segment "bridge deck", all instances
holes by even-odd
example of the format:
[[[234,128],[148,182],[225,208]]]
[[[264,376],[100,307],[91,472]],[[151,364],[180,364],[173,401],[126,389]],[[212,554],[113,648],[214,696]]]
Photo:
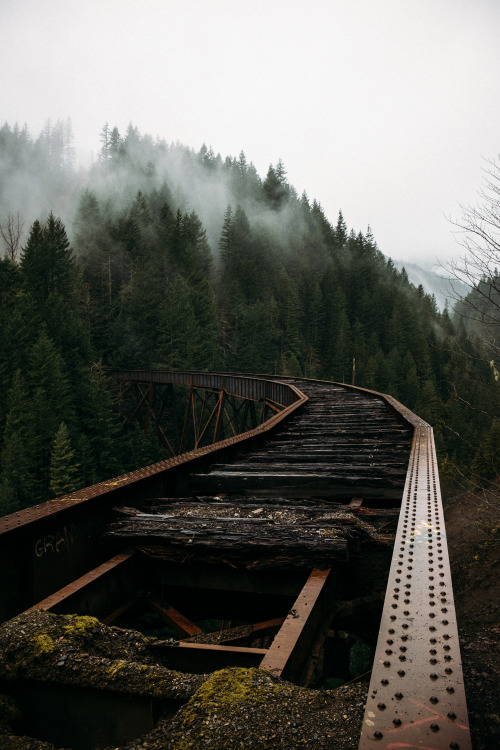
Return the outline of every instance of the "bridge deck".
[[[271,406],[282,402],[291,413],[286,422],[274,417],[272,433],[264,426],[253,431],[260,441],[249,446],[238,436],[81,491],[48,507],[6,519],[4,529],[15,540],[35,541],[33,607],[57,612],[80,611],[90,603],[104,622],[120,623],[120,616],[137,602],[142,573],[136,559],[147,560],[148,604],[180,635],[177,644],[156,644],[164,664],[181,669],[216,669],[225,665],[259,666],[299,684],[312,685],[320,669],[323,644],[343,630],[367,641],[376,633],[385,592],[381,625],[360,744],[362,750],[375,745],[391,750],[398,748],[471,748],[432,431],[428,426],[389,397],[335,384],[289,379],[279,383],[221,375],[150,373],[129,373],[122,376],[148,383],[177,382],[196,383],[196,387],[227,388],[241,398],[267,398]],[[52,557],[55,535],[50,535],[52,548],[36,538],[36,516],[46,527],[54,511],[74,522],[61,538],[61,552],[69,552],[66,574]],[[212,612],[215,601],[226,624],[217,634],[201,632],[196,623],[207,609]],[[109,551],[119,546],[109,563],[97,558],[86,540],[104,531]],[[231,460],[218,458],[218,445],[234,450]],[[86,557],[98,567],[81,569]],[[108,582],[96,596],[94,589],[106,578]],[[107,594],[122,591],[122,603]],[[46,589],[50,595],[46,600],[35,593]],[[52,576],[60,591],[47,587]],[[295,388],[289,402],[285,385]],[[76,557],[68,548],[75,537]],[[12,545],[21,562],[20,544]],[[19,570],[30,572],[24,561]],[[27,601],[25,594],[12,601]],[[135,555],[122,551],[135,547]]]

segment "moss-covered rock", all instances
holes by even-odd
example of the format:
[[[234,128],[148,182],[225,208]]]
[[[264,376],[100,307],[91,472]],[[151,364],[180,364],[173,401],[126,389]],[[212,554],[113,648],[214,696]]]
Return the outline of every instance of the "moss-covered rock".
[[[42,611],[21,615],[0,626],[0,679],[7,681],[12,680],[41,681],[138,694],[182,702],[187,701],[206,678],[202,675],[181,674],[157,664],[148,649],[148,640],[139,633],[106,626],[93,617],[72,615],[56,615]]]
[[[202,747],[211,750],[235,750],[240,748],[262,750],[287,749],[304,747],[327,748],[336,747],[335,738],[342,739],[342,747],[356,749],[359,738],[359,726],[366,685],[354,685],[335,691],[319,691],[298,687],[273,676],[265,670],[230,668],[213,673],[168,725],[161,727],[133,748],[145,747],[151,750],[197,750]]]

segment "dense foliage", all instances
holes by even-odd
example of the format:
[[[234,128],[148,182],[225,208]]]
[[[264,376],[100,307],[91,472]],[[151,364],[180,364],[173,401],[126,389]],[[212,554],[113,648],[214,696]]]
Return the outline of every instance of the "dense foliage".
[[[11,512],[161,457],[139,431],[125,434],[105,367],[154,367],[270,373],[343,381],[389,393],[434,425],[445,483],[457,464],[464,474],[488,475],[498,441],[498,388],[490,388],[495,373],[476,356],[476,345],[462,324],[456,331],[447,311],[439,312],[432,297],[410,283],[379,250],[369,228],[365,234],[349,231],[341,213],[333,226],[317,202],[296,194],[280,160],[262,180],[244,155],[224,160],[205,147],[198,152],[142,136],[131,125],[123,139],[117,129],[103,128],[100,157],[88,172],[73,170],[70,142],[60,144],[60,129],[47,127],[45,140],[33,142],[26,130],[0,128],[0,161],[8,167],[0,178],[0,196],[8,211],[26,215],[29,205],[12,205],[11,184],[29,180],[31,197],[44,179],[53,212],[29,217],[31,224],[19,258],[6,241],[5,256],[0,262],[0,513]]]

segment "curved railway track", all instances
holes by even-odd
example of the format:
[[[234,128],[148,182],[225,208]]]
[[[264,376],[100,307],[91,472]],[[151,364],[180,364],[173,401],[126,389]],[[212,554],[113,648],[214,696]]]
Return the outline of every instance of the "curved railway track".
[[[95,614],[104,622],[115,623],[135,607],[146,576],[151,590],[147,603],[178,633],[178,643],[156,645],[164,664],[188,671],[210,671],[227,665],[259,666],[296,683],[314,686],[327,667],[326,644],[345,632],[368,641],[379,630],[359,748],[442,750],[470,749],[467,712],[432,428],[390,397],[345,385],[297,379],[186,372],[124,371],[114,374],[120,382],[142,387],[139,402],[170,444],[161,423],[165,398],[155,413],[155,391],[181,385],[189,389],[182,430],[177,426],[178,445],[184,450],[188,431],[196,448],[166,460],[0,520],[2,574],[1,616],[4,620],[27,610]],[[216,606],[222,624],[216,639],[195,624]]]

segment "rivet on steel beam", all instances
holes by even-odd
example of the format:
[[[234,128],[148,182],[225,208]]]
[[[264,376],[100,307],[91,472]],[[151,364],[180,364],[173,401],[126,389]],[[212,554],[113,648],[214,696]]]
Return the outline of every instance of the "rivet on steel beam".
[[[439,725],[435,724],[431,724],[430,727],[430,729],[434,732],[440,731],[439,730]]]
[[[456,715],[453,711],[449,711],[447,715],[449,719],[454,720],[456,719]]]
[[[403,698],[403,694],[401,692],[397,692],[395,695],[395,696],[397,700],[401,700]]]
[[[382,739],[383,737],[383,733],[379,731],[377,731],[374,733],[374,737],[377,739]]]

